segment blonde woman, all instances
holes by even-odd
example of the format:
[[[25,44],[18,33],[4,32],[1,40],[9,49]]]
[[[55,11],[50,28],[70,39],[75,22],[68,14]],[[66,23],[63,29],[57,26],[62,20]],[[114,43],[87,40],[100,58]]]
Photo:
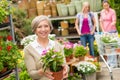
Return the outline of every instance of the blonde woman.
[[[43,50],[53,48],[58,51],[62,51],[63,52],[63,49],[61,45],[56,41],[50,40],[48,37],[48,36],[52,30],[53,28],[51,22],[47,16],[40,15],[42,16],[38,16],[33,19],[32,24],[32,28],[33,32],[37,35],[37,37],[33,42],[29,44],[24,48],[24,51],[25,55],[24,53],[25,64],[27,68],[27,70],[29,74],[32,79],[33,80],[52,80],[55,78],[52,76],[52,72],[49,71],[51,70],[46,70],[44,73],[42,66],[43,63],[40,60],[40,59],[42,55]],[[64,69],[63,76],[65,79],[67,76],[68,71],[68,67],[65,63],[64,65]],[[63,54],[64,56],[64,53],[62,53]]]
[[[80,40],[82,45],[86,47],[87,45],[88,42],[89,44],[90,55],[94,57],[94,47],[93,49],[94,45],[93,46],[94,39],[95,25],[96,25],[94,15],[90,10],[90,4],[88,2],[84,2],[83,4],[82,11],[81,12],[77,14],[76,19],[75,25],[78,35],[80,35]]]

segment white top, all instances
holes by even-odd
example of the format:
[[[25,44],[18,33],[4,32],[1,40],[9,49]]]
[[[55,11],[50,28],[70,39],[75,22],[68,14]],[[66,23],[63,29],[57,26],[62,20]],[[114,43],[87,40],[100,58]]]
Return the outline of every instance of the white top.
[[[35,39],[31,44],[34,49],[40,54],[42,54],[42,51],[45,50],[53,48],[55,45],[55,41],[49,39],[49,42],[46,48],[43,48],[37,41],[37,39]]]

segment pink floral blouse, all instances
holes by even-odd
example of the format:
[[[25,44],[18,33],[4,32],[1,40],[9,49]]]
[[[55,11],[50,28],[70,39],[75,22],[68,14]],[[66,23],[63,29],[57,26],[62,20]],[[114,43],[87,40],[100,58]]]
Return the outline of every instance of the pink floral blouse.
[[[116,26],[111,24],[113,21],[116,21],[116,14],[114,10],[110,8],[108,13],[107,11],[103,9],[101,12],[100,22],[101,20],[103,24],[103,31],[105,32],[109,32],[116,31]]]

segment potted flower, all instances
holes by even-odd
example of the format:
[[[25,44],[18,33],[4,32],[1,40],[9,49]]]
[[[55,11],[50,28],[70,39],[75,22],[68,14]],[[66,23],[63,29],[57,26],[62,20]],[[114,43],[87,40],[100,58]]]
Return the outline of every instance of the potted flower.
[[[82,74],[85,76],[85,80],[96,80],[96,72],[97,68],[94,64],[90,62],[82,61],[83,62],[79,62],[76,66],[77,70]]]
[[[64,52],[66,59],[67,62],[71,61],[69,60],[73,58],[73,43],[69,42],[64,42]]]
[[[9,34],[7,37],[7,39],[1,36],[0,37],[0,65],[1,63],[0,68],[0,72],[3,68],[8,67],[6,68],[11,69],[15,68],[16,64],[17,64],[19,59],[21,59],[21,55],[19,49],[18,49],[16,44],[12,42],[12,38]]]
[[[83,46],[78,44],[78,45],[75,46],[74,51],[74,55],[77,59],[79,57],[80,60],[82,56],[83,59],[81,60],[84,60],[84,57],[87,53],[88,52],[86,47]]]
[[[52,49],[46,50],[43,51],[41,59],[40,59],[43,63],[43,68],[45,72],[47,70],[45,69],[50,69],[51,73],[52,72],[54,73],[52,74],[54,78],[54,80],[60,80],[63,78],[63,66],[62,66],[64,63],[64,58],[62,54],[60,54],[62,53],[55,50],[54,49],[53,47]],[[55,76],[56,74],[57,76],[58,77]],[[59,75],[59,73],[60,73],[60,74]],[[59,79],[59,78],[60,78],[61,79]]]

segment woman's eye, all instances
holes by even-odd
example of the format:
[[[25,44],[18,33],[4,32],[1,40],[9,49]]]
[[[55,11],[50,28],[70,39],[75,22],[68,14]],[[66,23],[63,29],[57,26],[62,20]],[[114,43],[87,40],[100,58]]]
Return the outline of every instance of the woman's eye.
[[[39,28],[45,27],[46,28],[50,26],[48,25],[43,25],[36,27]]]
[[[36,28],[41,28],[43,26],[39,26]]]
[[[45,25],[45,27],[48,27],[48,25]]]

